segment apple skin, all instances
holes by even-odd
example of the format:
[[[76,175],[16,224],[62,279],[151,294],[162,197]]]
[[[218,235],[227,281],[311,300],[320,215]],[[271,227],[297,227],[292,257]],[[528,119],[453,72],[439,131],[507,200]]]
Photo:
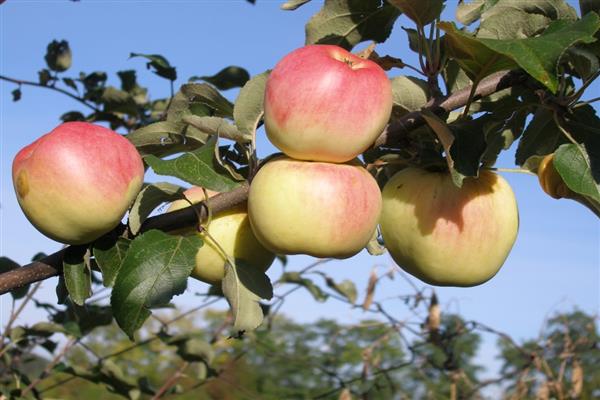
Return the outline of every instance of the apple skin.
[[[492,278],[500,269],[507,257],[516,239],[519,223],[517,204],[512,189],[502,177],[489,171],[481,171],[478,179],[466,178],[461,189],[455,186],[449,173],[431,172],[421,169],[410,167],[396,173],[386,184],[383,191],[383,208],[380,226],[384,242],[392,257],[401,268],[425,282],[434,285],[467,287],[481,284]]]
[[[264,117],[267,136],[273,144],[288,156],[298,159],[342,163],[353,159],[367,149],[382,132],[390,117],[392,106],[391,84],[383,69],[372,61],[359,58],[340,47],[332,45],[309,45],[291,52],[278,63],[269,75],[266,86],[264,105],[265,113]]]
[[[337,164],[318,162],[298,161],[282,155],[270,161],[261,168],[255,176],[250,187],[248,202],[248,208],[251,225],[256,236],[265,247],[276,253],[289,254],[306,254],[322,258],[347,258],[353,256],[367,245],[376,228],[381,210],[381,194],[375,179],[359,164]]]
[[[275,255],[263,247],[254,235],[249,223],[246,203],[231,209],[213,215],[208,226],[208,233],[231,258],[242,261],[246,265],[257,268],[263,272],[267,270],[274,261]],[[225,273],[225,263],[226,259],[219,248],[206,234],[193,229],[189,229],[175,232],[181,234],[195,233],[201,237],[204,243],[195,256],[196,265],[191,276],[201,281],[211,284],[217,284],[221,282]],[[199,187],[192,187],[184,192],[185,197],[194,204],[204,201],[205,197],[203,189]],[[173,202],[168,209],[167,212],[185,208],[191,204],[187,201],[182,199]],[[206,191],[209,197],[215,196],[218,192]]]
[[[67,122],[57,127],[18,152],[13,161],[12,170],[13,182],[18,201],[27,218],[38,230],[51,239],[68,244],[85,244],[93,241],[117,226],[140,190],[143,182],[144,168],[142,160],[136,149],[126,138],[107,128],[84,122]]]

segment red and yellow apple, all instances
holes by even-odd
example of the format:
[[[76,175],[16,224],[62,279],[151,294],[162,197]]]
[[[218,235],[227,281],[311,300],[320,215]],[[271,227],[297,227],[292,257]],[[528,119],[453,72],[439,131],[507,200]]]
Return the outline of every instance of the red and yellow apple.
[[[83,244],[91,242],[117,226],[140,190],[143,182],[144,170],[142,159],[134,146],[124,137],[109,129],[86,122],[68,122],[61,125],[24,148],[15,156],[12,168],[13,182],[19,204],[30,222],[43,234],[57,241],[69,244]]]
[[[264,118],[267,135],[271,142],[288,156],[298,159],[340,163],[351,160],[368,148],[382,132],[390,117],[392,106],[392,94],[390,82],[382,68],[374,62],[360,58],[340,47],[332,45],[310,45],[298,49],[285,56],[273,69],[267,80],[264,103],[265,113]]]
[[[220,212],[212,216],[207,229],[208,235],[202,232],[195,231],[203,240],[204,244],[198,251],[195,257],[196,264],[191,276],[197,279],[210,284],[217,284],[223,279],[225,271],[225,263],[227,259],[242,261],[244,265],[266,271],[274,261],[275,255],[263,247],[257,240],[253,233],[249,223],[246,203],[228,210]],[[177,200],[170,205],[167,212],[177,210],[205,200],[205,194],[203,189],[199,187],[194,187],[183,192],[187,200]],[[208,196],[211,197],[219,193],[207,191]],[[187,230],[179,233],[189,233],[193,230]]]
[[[431,172],[417,168],[410,167],[397,172],[386,184],[383,191],[383,208],[380,225],[384,242],[392,257],[401,268],[425,282],[433,285],[466,287],[478,285],[487,281],[497,273],[505,261],[516,239],[519,221],[516,199],[510,186],[501,176],[489,171],[480,171],[480,177],[465,179],[461,188],[455,186],[449,172]]]
[[[367,245],[376,228],[381,209],[381,194],[375,179],[358,163],[338,164],[318,162],[298,161],[285,156],[280,156],[266,163],[257,173],[251,183],[248,201],[248,209],[251,225],[258,240],[267,248],[276,253],[291,254],[306,254],[318,257],[348,258],[354,255]]]

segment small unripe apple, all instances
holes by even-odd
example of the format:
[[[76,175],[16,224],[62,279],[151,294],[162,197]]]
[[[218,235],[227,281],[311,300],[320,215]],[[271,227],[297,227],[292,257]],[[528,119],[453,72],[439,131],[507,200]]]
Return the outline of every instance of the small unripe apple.
[[[195,257],[196,264],[191,276],[197,279],[210,284],[217,284],[223,279],[225,272],[225,263],[228,256],[235,261],[240,260],[247,266],[258,269],[262,272],[267,270],[274,261],[275,255],[263,247],[257,240],[253,233],[249,223],[246,203],[231,209],[220,212],[212,216],[207,229],[208,234],[194,230],[203,240],[204,244],[198,251]],[[205,200],[205,194],[203,189],[199,187],[193,187],[183,193],[189,201],[183,200],[177,200],[170,205],[167,212],[187,207]],[[191,229],[184,231],[178,231],[179,234],[193,233]],[[218,193],[207,190],[209,198]]]
[[[288,156],[298,159],[341,163],[351,160],[368,148],[382,132],[390,117],[392,106],[392,94],[390,82],[382,68],[374,62],[360,58],[340,47],[332,45],[310,45],[298,49],[285,56],[273,69],[267,80],[264,103],[265,113],[264,118],[267,135],[271,142]]]
[[[554,199],[569,198],[575,198],[576,194],[571,190],[567,186],[553,164],[554,154],[552,153],[545,156],[539,164],[537,173],[540,185],[544,191],[546,193]]]
[[[455,186],[448,172],[431,172],[421,169],[409,167],[398,172],[388,181],[383,190],[383,209],[380,225],[384,242],[392,257],[401,268],[427,283],[442,286],[474,286],[485,282],[497,273],[505,261],[516,239],[519,222],[516,199],[510,186],[501,176],[489,171],[480,171],[480,177],[465,179],[461,188]]]
[[[269,161],[258,171],[251,183],[248,202],[248,208],[251,225],[258,239],[267,248],[276,253],[291,254],[306,254],[318,257],[348,258],[354,255],[367,245],[376,228],[381,209],[381,193],[375,180],[359,163],[347,164],[340,164],[300,161],[282,156]]]
[[[19,204],[30,222],[43,234],[57,241],[69,244],[83,244],[91,242],[117,226],[140,190],[143,182],[144,170],[142,159],[134,146],[124,137],[109,129],[86,122],[68,122],[61,125],[24,148],[15,156],[12,167],[13,182]]]

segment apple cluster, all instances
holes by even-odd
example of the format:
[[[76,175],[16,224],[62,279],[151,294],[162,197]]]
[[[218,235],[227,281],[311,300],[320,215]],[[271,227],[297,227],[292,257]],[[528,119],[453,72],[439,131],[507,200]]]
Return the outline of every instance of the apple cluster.
[[[285,154],[273,158],[262,167],[253,178],[249,193],[248,208],[251,227],[258,240],[267,248],[276,253],[291,254],[306,254],[323,258],[349,258],[365,247],[375,232],[381,211],[381,193],[375,180],[361,165],[356,157],[366,150],[382,132],[390,117],[392,105],[392,95],[390,82],[382,68],[374,62],[360,58],[337,46],[327,45],[309,45],[291,52],[277,64],[268,77],[264,100],[264,119],[267,138]]]

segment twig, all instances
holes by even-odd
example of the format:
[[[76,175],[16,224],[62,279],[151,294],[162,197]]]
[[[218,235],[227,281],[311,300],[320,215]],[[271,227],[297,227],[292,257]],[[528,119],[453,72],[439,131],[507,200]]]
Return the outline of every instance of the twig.
[[[157,400],[161,398],[166,392],[168,390],[172,387],[183,374],[184,370],[189,366],[189,362],[185,361],[166,381],[160,389],[156,393],[150,400]]]
[[[14,83],[20,86],[21,85],[33,86],[53,90],[63,94],[77,101],[96,112],[100,112],[101,110],[95,106],[89,103],[83,99],[63,89],[54,86],[44,85],[37,82],[16,79],[1,75],[0,74],[0,79],[3,80]]]

